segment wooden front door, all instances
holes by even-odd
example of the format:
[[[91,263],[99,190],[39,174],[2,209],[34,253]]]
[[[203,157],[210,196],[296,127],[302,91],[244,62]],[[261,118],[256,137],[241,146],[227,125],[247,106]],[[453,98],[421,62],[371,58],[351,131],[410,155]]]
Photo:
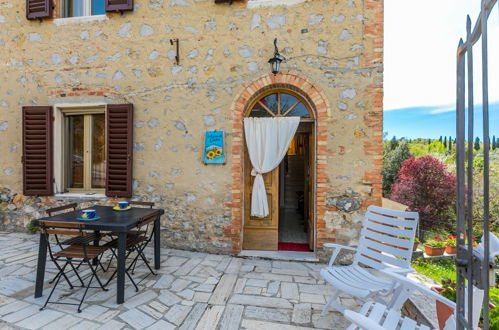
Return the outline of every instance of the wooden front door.
[[[251,199],[253,183],[255,177],[251,176],[251,172],[252,166],[246,149],[245,154],[244,181],[244,222],[243,249],[248,250],[265,250],[276,251],[278,247],[279,203],[279,166],[271,172],[263,175],[268,199],[269,215],[264,218],[255,217],[251,216]]]
[[[304,140],[305,152],[305,211],[304,215],[307,222],[309,246],[310,250],[314,250],[314,185],[313,187],[314,177],[314,143],[313,134],[307,134]]]
[[[279,205],[279,166],[271,172],[263,175],[267,194],[269,210],[269,214],[266,218],[251,217],[251,195],[254,177],[250,176],[252,167],[247,150],[245,147],[244,168],[244,218],[243,241],[243,249],[248,250],[269,250],[274,251],[278,250]],[[300,120],[304,127],[308,127],[305,132],[310,133],[313,126],[314,120],[313,114],[305,99],[292,90],[284,89],[268,90],[253,100],[245,111],[245,116],[250,117],[285,117],[292,116],[302,118]],[[311,214],[309,222],[311,223],[310,228],[312,240],[311,246],[313,246],[313,207],[309,207],[307,213]],[[312,184],[308,184],[310,188],[307,193],[309,197],[307,204],[313,206],[313,189]],[[313,139],[309,138],[309,144],[313,147]],[[309,157],[313,160],[313,151],[311,151]],[[313,178],[313,171],[311,173],[309,178]]]

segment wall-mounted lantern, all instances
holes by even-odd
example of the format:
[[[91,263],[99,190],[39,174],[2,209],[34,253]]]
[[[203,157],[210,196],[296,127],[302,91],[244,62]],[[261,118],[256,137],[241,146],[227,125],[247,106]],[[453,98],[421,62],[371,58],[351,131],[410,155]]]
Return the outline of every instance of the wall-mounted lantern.
[[[286,60],[286,58],[282,55],[279,52],[277,45],[277,38],[275,38],[274,41],[275,52],[273,57],[270,59],[269,59],[268,63],[270,63],[271,67],[271,71],[275,76],[280,70],[280,66],[281,62]]]

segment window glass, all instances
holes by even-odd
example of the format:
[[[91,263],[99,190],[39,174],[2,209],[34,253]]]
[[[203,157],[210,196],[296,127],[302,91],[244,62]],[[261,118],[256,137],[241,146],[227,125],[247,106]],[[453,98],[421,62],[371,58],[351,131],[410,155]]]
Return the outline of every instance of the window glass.
[[[84,0],[66,0],[66,16],[69,17],[73,17],[84,16]]]
[[[104,0],[92,0],[92,7],[91,5],[92,11],[91,15],[101,15],[105,14],[105,9]]]
[[[310,115],[307,109],[303,103],[300,103],[292,109],[286,116],[296,116],[308,118],[310,117]]]
[[[281,105],[281,114],[287,113],[286,112],[287,110],[298,101],[298,99],[292,95],[283,93],[282,92],[280,97]]]
[[[264,97],[259,101],[264,105],[275,115],[278,113],[277,94],[271,94]]]
[[[69,165],[68,172],[68,188],[84,188],[84,115],[68,116],[68,131],[69,143],[68,161]]]
[[[105,170],[106,172],[105,164],[105,118],[104,114],[96,114],[92,116],[92,149],[91,180],[92,188],[105,188]]]

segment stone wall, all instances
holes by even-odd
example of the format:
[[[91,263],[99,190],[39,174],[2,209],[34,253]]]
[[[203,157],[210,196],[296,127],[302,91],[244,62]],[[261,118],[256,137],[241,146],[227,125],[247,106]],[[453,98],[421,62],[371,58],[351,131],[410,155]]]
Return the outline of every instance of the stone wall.
[[[237,252],[241,246],[242,215],[241,120],[236,114],[237,99],[254,89],[254,82],[267,80],[270,86],[278,80],[305,90],[317,90],[319,110],[317,152],[317,242],[320,247],[326,241],[355,244],[363,210],[369,203],[381,204],[381,179],[383,19],[383,0],[252,1],[217,5],[207,0],[135,0],[135,11],[125,13],[112,13],[90,20],[49,19],[41,21],[26,21],[24,1],[0,0],[0,152],[1,188],[0,220],[4,227],[25,226],[29,219],[39,217],[44,209],[68,201],[63,198],[22,196],[22,170],[21,107],[25,105],[42,105],[64,103],[134,103],[134,199],[151,200],[167,211],[162,219],[164,240],[169,246],[213,252]],[[216,129],[226,131],[227,164],[205,166],[202,161],[203,131]],[[270,76],[268,60],[273,54],[273,38],[278,38],[280,50],[289,59],[282,65],[284,74],[298,78],[284,80],[284,75]],[[180,65],[174,65],[175,48],[169,41],[174,38],[180,39]],[[98,203],[113,203],[105,198]]]

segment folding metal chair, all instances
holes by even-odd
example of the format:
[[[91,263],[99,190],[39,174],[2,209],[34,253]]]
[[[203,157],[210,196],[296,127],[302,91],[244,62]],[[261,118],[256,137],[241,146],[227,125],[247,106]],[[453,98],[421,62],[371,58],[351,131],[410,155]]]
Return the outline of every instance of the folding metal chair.
[[[91,231],[88,231],[84,238],[78,236],[69,238],[62,241],[60,241],[59,236],[55,235],[56,242],[59,247],[63,250],[63,246],[72,245],[88,245],[96,241],[100,241],[105,235]],[[61,213],[63,211],[76,211],[78,204],[76,203],[73,203],[61,206],[52,208],[45,210],[48,216],[52,216],[57,213]],[[55,281],[55,277],[48,282],[51,284]],[[78,269],[80,266],[79,264],[76,268]],[[104,269],[101,264],[101,268]]]
[[[100,288],[105,291],[107,290],[100,280],[92,263],[93,260],[97,258],[109,248],[105,246],[97,246],[82,244],[71,245],[64,247],[58,251],[54,251],[50,243],[49,235],[61,235],[72,236],[75,238],[80,238],[83,242],[90,233],[83,230],[85,226],[83,223],[54,221],[40,220],[39,223],[42,233],[45,237],[48,243],[48,249],[50,258],[58,270],[53,287],[44,305],[39,309],[42,310],[46,307],[48,303],[72,305],[77,305],[79,314],[81,311],[81,306],[95,276],[100,286],[91,288]],[[74,287],[65,271],[68,265],[81,283],[81,287],[86,287],[85,291],[79,303],[80,304],[50,301],[50,299],[62,276],[73,290]],[[74,264],[78,264],[78,268],[82,264],[87,264],[91,271],[91,276],[86,286],[77,269]],[[62,247],[58,242],[57,247]],[[59,263],[64,263],[62,267]]]
[[[152,209],[154,207],[154,203],[152,202],[134,201],[130,201],[129,203],[130,205],[143,206],[143,207]],[[128,238],[127,241],[132,240],[133,236],[137,236],[145,234],[148,228],[147,226],[146,231],[136,230],[132,230],[126,234]],[[112,250],[113,253],[110,258],[104,271],[108,272],[107,271],[110,267],[112,262],[115,257],[115,252]],[[109,236],[113,237],[113,239],[117,239],[117,233],[110,233]],[[110,245],[112,246],[117,246],[117,245],[116,241]],[[133,267],[132,270],[132,274],[133,274],[135,267]],[[114,247],[110,248],[114,249]]]
[[[125,272],[135,287],[136,291],[138,291],[138,287],[137,285],[150,275],[157,275],[152,269],[148,260],[144,253],[144,251],[154,236],[155,230],[154,222],[161,216],[160,211],[158,210],[143,218],[142,218],[138,226],[138,231],[142,234],[127,236],[126,247],[127,253],[125,258],[128,260],[130,256],[135,252],[136,253],[130,264],[126,266]],[[134,269],[140,258],[149,270],[149,273],[138,282],[136,284],[129,272]],[[116,239],[106,244],[111,249],[113,256],[117,258],[116,252],[118,243]],[[116,269],[109,279],[105,286],[113,279],[117,272]]]
[[[92,231],[87,233],[87,234],[84,238],[78,237],[73,237],[60,242],[58,240],[58,244],[63,245],[68,245],[83,244],[87,245],[95,241],[101,240],[103,236],[99,233],[96,233]],[[48,216],[51,216],[62,211],[76,211],[78,204],[76,203],[73,203],[65,205],[45,210]]]

